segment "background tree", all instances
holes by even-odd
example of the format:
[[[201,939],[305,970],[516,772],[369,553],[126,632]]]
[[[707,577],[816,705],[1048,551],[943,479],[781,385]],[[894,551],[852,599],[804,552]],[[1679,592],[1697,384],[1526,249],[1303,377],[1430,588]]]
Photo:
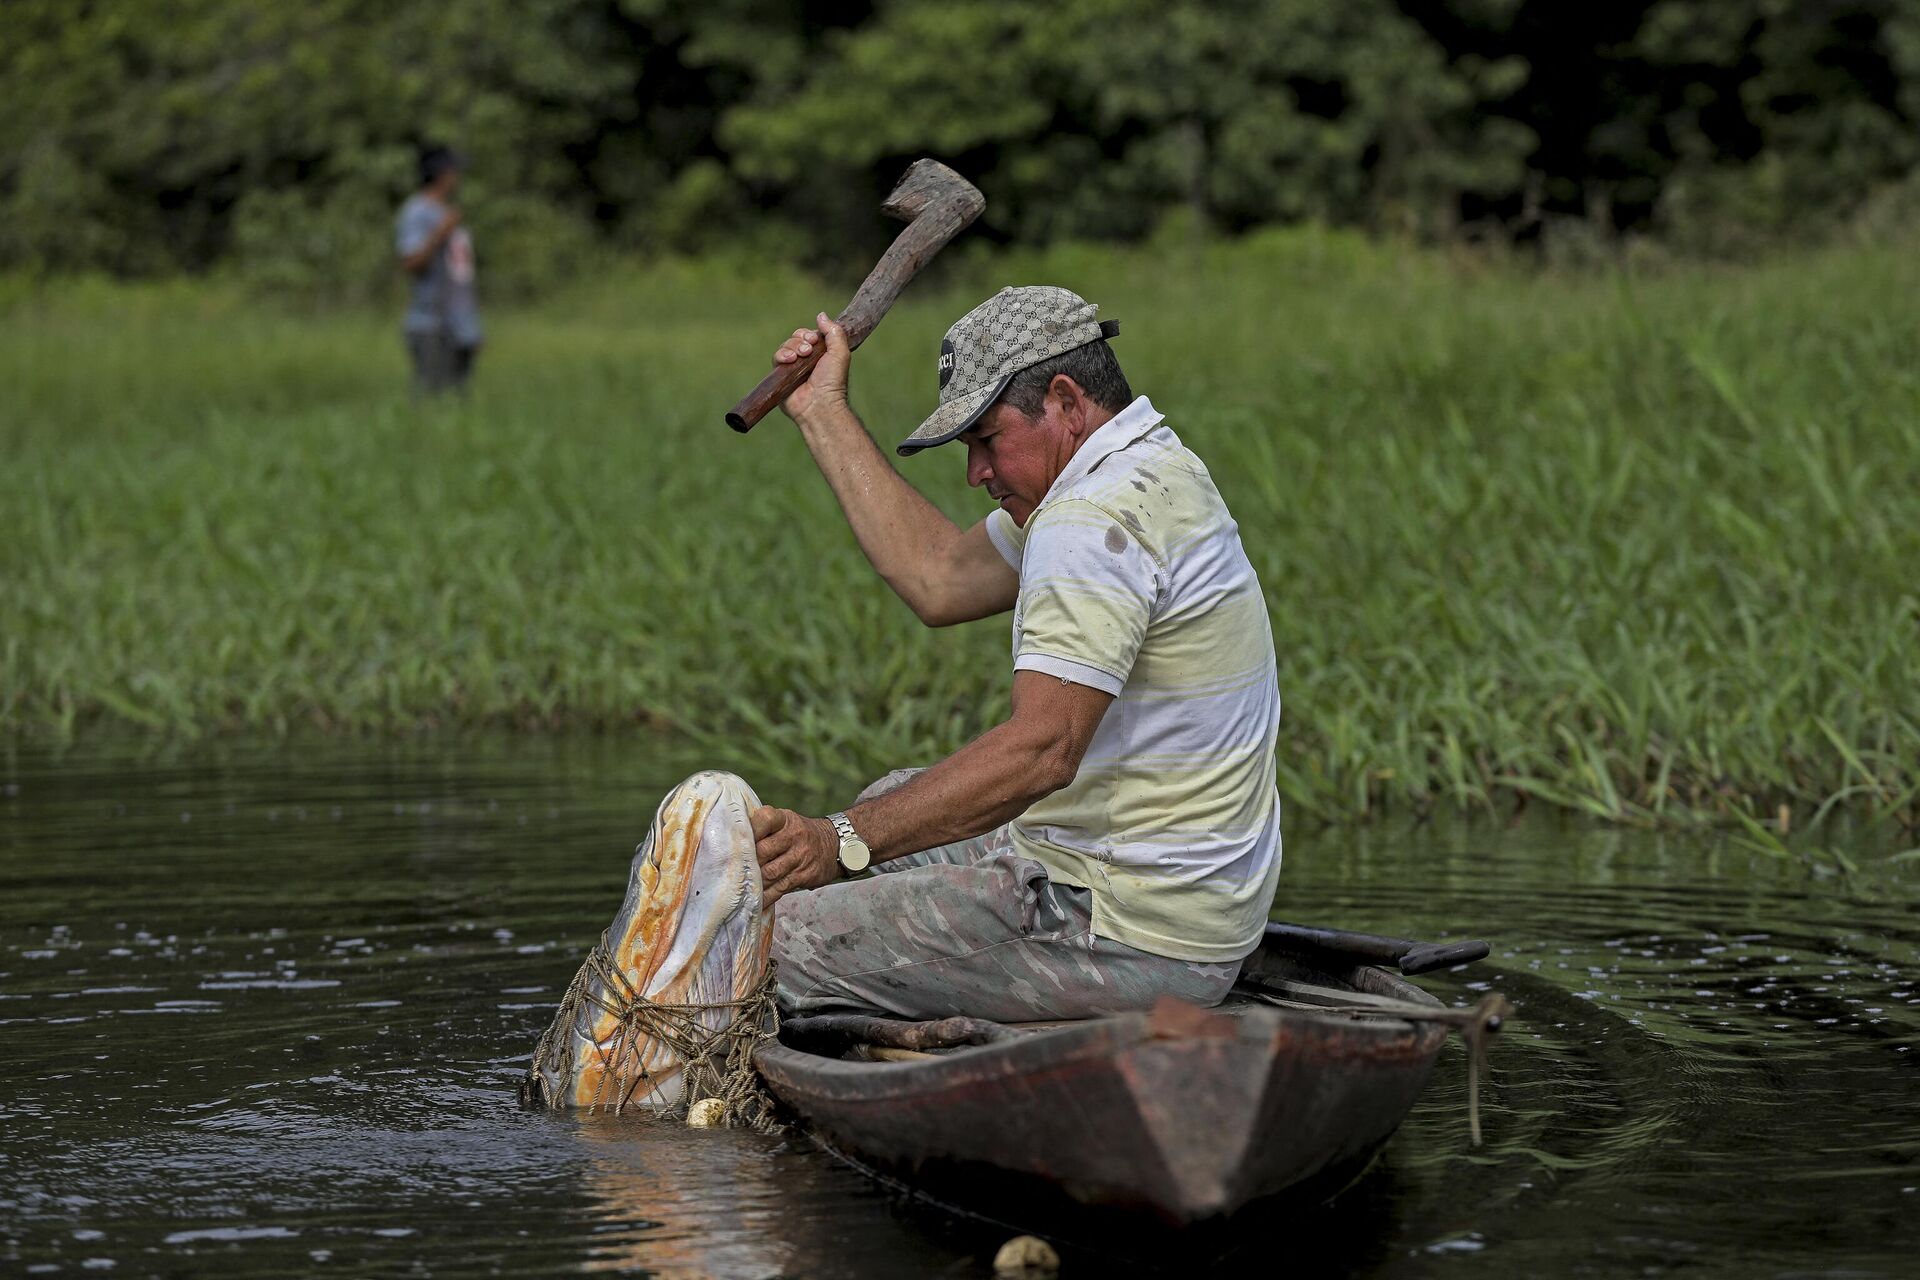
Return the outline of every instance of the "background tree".
[[[1172,7],[1132,0],[451,0],[431,7],[351,0],[268,7],[245,0],[9,0],[0,47],[0,268],[150,274],[235,264],[268,284],[352,293],[393,286],[385,222],[411,181],[413,148],[427,137],[452,141],[474,159],[469,201],[493,291],[562,278],[603,245],[667,252],[770,236],[819,256],[861,257],[880,236],[872,206],[907,159],[933,152],[976,177],[990,197],[987,234],[1014,240],[1141,237],[1172,213],[1223,232],[1305,217],[1437,239],[1462,232],[1548,240],[1575,221],[1597,236],[1647,230],[1697,252],[1742,252],[1834,224],[1920,167],[1920,0],[1629,0],[1579,7],[1552,0],[1210,0]]]

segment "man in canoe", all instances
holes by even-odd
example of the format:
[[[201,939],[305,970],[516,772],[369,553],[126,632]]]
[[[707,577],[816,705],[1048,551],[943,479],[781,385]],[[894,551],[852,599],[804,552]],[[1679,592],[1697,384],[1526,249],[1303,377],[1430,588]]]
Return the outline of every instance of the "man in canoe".
[[[1151,1005],[1162,993],[1210,1006],[1224,997],[1262,933],[1280,869],[1279,807],[1272,761],[1281,709],[1267,606],[1233,520],[1206,469],[1145,397],[1135,397],[1108,342],[1119,327],[1063,287],[1005,288],[951,326],[939,350],[939,407],[897,447],[903,457],[954,441],[964,447],[968,482],[998,502],[998,510],[963,530],[916,490],[887,461],[849,404],[847,338],[824,314],[778,349],[777,364],[825,353],[785,404],[872,566],[927,626],[946,626],[1012,610],[1014,684],[1009,717],[931,768],[891,775],[843,813],[818,818],[767,806],[750,814],[769,901],[777,904],[773,946],[782,1006],[804,1013],[848,1008],[918,1019],[964,1014],[1004,1021],[1073,1018]],[[843,880],[870,860],[878,876]]]
[[[1008,718],[940,762],[881,779],[845,811],[819,818],[763,804],[742,778],[699,773],[669,793],[633,862],[626,902],[574,981],[536,1055],[523,1096],[552,1106],[641,1105],[664,1110],[716,1092],[741,1024],[754,1025],[770,949],[780,1005],[790,1013],[866,1012],[919,1021],[959,1014],[1010,1022],[1077,1018],[1151,1006],[1162,994],[1216,1005],[1261,937],[1279,871],[1281,832],[1272,758],[1281,708],[1266,603],[1233,521],[1206,469],[1145,397],[1135,397],[1107,341],[1118,328],[1065,288],[1006,288],[949,328],[939,352],[939,407],[898,446],[904,456],[954,441],[964,445],[968,480],[999,503],[984,520],[960,529],[892,468],[848,403],[848,339],[825,315],[781,346],[776,363],[822,357],[785,403],[875,570],[930,627],[1013,611],[1013,688]]]

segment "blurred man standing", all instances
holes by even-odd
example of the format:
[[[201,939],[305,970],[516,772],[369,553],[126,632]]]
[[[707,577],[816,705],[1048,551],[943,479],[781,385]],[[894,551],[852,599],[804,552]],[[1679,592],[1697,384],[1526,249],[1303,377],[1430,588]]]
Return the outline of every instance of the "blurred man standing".
[[[396,249],[401,266],[411,277],[411,297],[403,329],[412,364],[414,394],[433,394],[449,389],[464,392],[482,336],[474,282],[475,264],[471,237],[462,224],[461,211],[452,202],[464,168],[460,156],[442,145],[425,146],[419,157],[419,188],[402,206],[396,218]]]

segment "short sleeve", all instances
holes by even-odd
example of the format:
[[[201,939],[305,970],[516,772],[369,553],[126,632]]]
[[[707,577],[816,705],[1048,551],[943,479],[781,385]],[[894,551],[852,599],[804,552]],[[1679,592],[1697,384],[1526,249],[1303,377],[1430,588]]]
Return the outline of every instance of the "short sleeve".
[[[402,207],[396,222],[396,252],[401,257],[410,256],[424,246],[436,224],[430,209],[419,203],[410,203]]]
[[[1161,567],[1123,523],[1090,501],[1070,499],[1047,505],[1028,525],[1018,610],[1019,639],[1015,654],[1014,669],[1040,671],[1118,695],[1128,680],[1161,592]]]
[[[986,529],[989,540],[1010,566],[1017,571],[1021,568],[1025,541],[1024,533],[1003,507],[990,512],[986,519]]]

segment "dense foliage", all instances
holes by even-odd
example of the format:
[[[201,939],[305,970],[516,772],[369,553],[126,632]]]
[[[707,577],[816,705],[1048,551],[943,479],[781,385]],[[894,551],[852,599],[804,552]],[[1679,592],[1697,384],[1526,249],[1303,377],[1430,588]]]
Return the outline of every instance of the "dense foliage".
[[[1233,229],[1308,218],[1447,236],[1467,229],[1528,240],[1561,220],[1593,232],[1654,228],[1694,247],[1724,250],[1836,216],[1913,173],[1920,150],[1920,0],[1304,0],[623,0],[455,0],[429,6],[358,0],[269,5],[249,0],[10,0],[0,21],[0,267],[155,274],[235,259],[266,280],[366,289],[386,275],[385,218],[410,181],[412,146],[424,137],[451,140],[474,157],[472,213],[497,285],[554,280],[600,244],[686,249],[753,235],[805,253],[859,255],[873,238],[876,197],[908,158],[938,153],[978,179],[990,198],[987,235],[1021,239],[1140,236],[1178,209],[1199,225]]]
[[[916,288],[855,358],[854,402],[885,439],[902,434],[932,405],[937,337],[957,313],[1009,279],[1068,283],[1128,323],[1117,345],[1130,376],[1208,462],[1235,514],[1271,605],[1285,708],[1278,777],[1293,816],[1546,801],[1629,822],[1711,816],[1824,840],[1847,812],[1920,827],[1920,371],[1914,247],[1835,250],[1736,269],[1682,264],[1661,273],[1524,272],[1381,246],[1356,233],[1281,228],[1209,245],[1162,241],[1142,250],[1065,246],[968,263],[947,288]],[[627,270],[534,307],[499,308],[471,404],[409,409],[392,314],[368,307],[297,317],[222,283],[88,284],[0,296],[0,448],[23,480],[0,493],[0,735],[112,721],[171,733],[335,727],[672,725],[767,791],[841,794],[892,766],[938,758],[1006,713],[1007,619],[936,632],[921,628],[867,567],[793,429],[779,416],[742,438],[720,422],[785,328],[838,288],[714,260]],[[957,519],[985,513],[955,454],[939,449],[901,465]]]

